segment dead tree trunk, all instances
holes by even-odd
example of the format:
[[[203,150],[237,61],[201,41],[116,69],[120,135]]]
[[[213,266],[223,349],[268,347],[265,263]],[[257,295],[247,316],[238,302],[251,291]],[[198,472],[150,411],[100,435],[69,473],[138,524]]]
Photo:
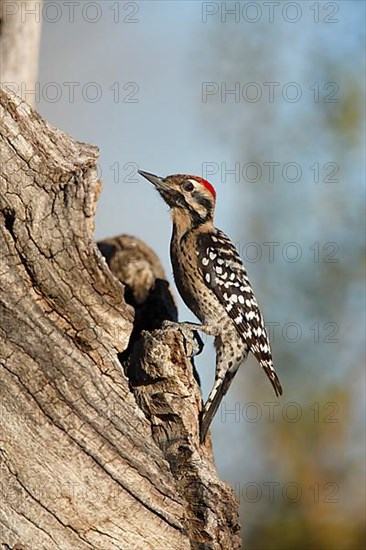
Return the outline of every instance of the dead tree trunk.
[[[0,83],[9,90],[16,93],[28,101],[32,106],[37,95],[36,82],[38,72],[39,50],[41,33],[43,0],[0,0]]]
[[[45,122],[23,101],[0,90],[0,227],[1,241],[0,274],[0,393],[1,415],[0,442],[1,474],[0,541],[4,548],[45,549],[155,549],[216,548],[234,549],[240,547],[236,502],[230,488],[218,479],[209,448],[200,447],[198,437],[198,414],[201,406],[200,393],[189,357],[192,345],[178,330],[158,328],[164,318],[175,319],[175,308],[157,258],[142,243],[126,238],[105,241],[99,245],[111,268],[107,264],[93,240],[93,217],[101,187],[96,168],[98,148],[74,140]],[[150,264],[151,276],[146,283],[139,281],[139,262]],[[125,302],[126,288],[133,308]]]

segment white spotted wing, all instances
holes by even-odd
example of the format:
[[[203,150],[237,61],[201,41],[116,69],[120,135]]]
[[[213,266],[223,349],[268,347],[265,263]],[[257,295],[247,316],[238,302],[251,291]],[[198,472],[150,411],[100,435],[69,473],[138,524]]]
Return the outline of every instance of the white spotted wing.
[[[277,395],[282,393],[282,388],[273,367],[270,345],[260,310],[241,259],[230,239],[221,231],[215,229],[215,232],[199,235],[197,247],[201,270],[206,283],[226,309],[236,328],[238,333],[247,344],[249,348],[268,375]]]

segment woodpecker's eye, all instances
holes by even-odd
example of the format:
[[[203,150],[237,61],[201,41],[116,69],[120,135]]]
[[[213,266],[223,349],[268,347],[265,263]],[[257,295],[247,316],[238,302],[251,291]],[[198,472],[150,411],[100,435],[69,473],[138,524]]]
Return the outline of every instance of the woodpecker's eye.
[[[194,187],[194,185],[193,183],[189,181],[185,181],[183,184],[183,187],[184,191],[190,192],[193,191]]]

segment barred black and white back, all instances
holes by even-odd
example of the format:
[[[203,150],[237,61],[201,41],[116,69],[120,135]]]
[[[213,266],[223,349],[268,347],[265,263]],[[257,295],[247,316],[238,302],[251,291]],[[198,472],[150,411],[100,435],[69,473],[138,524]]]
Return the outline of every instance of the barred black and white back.
[[[229,387],[232,379],[240,365],[247,355],[249,351],[252,352],[267,375],[277,396],[282,394],[282,387],[273,366],[271,349],[263,318],[241,258],[230,240],[220,229],[210,233],[202,233],[198,238],[197,253],[201,270],[207,285],[215,294],[219,302],[223,305],[237,332],[245,345],[244,352],[223,368],[221,366],[220,348],[226,344],[220,340],[216,345],[218,352],[215,384],[206,402],[202,415],[202,436],[204,437],[222,399]]]
[[[207,284],[215,294],[221,303],[225,305],[226,310],[238,332],[265,371],[273,386],[277,396],[282,394],[282,388],[273,366],[271,349],[263,318],[242,261],[236,249],[228,237],[221,230],[217,230],[213,233],[206,233],[199,236],[199,244],[197,248],[202,272]]]

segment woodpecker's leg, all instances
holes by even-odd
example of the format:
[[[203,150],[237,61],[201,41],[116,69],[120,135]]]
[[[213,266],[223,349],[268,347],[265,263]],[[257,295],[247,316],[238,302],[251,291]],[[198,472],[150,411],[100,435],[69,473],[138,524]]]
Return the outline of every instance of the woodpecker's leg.
[[[178,324],[180,328],[185,329],[196,331],[199,331],[211,336],[217,336],[219,335],[221,331],[219,325],[207,325],[188,322],[183,322],[179,323],[175,323]],[[167,321],[163,322],[166,323],[171,323],[173,322]]]
[[[221,329],[219,325],[201,325],[196,323],[186,322],[177,322],[165,320],[162,326],[166,328],[170,327],[175,329],[179,329],[183,331],[199,331],[211,336],[215,336],[216,337],[220,335]]]

